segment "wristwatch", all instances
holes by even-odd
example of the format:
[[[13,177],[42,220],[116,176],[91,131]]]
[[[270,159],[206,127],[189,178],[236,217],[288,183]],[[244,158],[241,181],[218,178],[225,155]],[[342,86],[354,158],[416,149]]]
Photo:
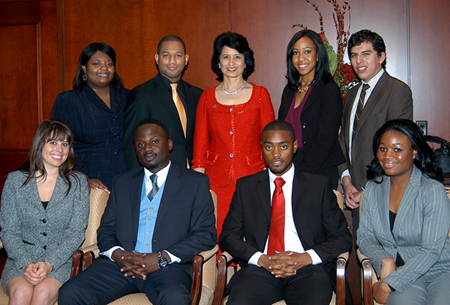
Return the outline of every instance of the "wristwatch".
[[[162,253],[161,251],[158,251],[158,263],[161,268],[164,268],[168,266],[168,262],[166,258]]]

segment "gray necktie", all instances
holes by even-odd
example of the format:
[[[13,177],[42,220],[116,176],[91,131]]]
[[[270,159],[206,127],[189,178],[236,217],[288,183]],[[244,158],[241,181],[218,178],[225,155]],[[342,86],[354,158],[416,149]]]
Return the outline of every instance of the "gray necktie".
[[[151,202],[152,200],[156,194],[158,192],[159,188],[157,184],[157,176],[156,174],[152,174],[150,177],[152,184],[152,188],[148,194],[148,198]]]

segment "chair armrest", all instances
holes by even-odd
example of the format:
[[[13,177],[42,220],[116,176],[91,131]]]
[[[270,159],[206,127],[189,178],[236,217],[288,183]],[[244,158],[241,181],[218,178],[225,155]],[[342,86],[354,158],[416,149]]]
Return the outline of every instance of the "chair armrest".
[[[228,252],[224,252],[218,257],[217,264],[217,283],[215,291],[212,305],[222,305],[223,300],[225,296],[225,290],[227,282],[227,267],[228,263],[232,261],[233,257]]]
[[[349,251],[344,253],[340,254],[337,259],[336,266],[336,305],[345,305],[346,303],[346,286],[345,275],[346,267],[349,255]]]
[[[204,259],[202,255],[198,255],[194,257],[193,262],[193,277],[191,291],[191,305],[198,305],[200,300],[202,287],[202,283],[203,265]]]
[[[363,272],[363,284],[362,282],[363,293],[364,305],[373,305],[374,303],[373,294],[372,289],[375,272],[373,270],[373,266],[371,261],[368,257],[361,253],[359,249],[357,251],[357,255],[360,262],[362,266]],[[376,280],[376,275],[375,277],[375,282]]]
[[[85,253],[91,251],[94,255],[94,259],[99,257],[100,249],[99,251],[98,244],[96,243],[91,245],[81,248],[81,250]]]
[[[212,249],[204,251],[199,254],[200,255],[203,257],[204,261],[208,261],[211,258],[216,254],[217,254],[218,250],[219,249],[217,243]]]
[[[82,260],[83,255],[83,251],[79,250],[77,250],[73,252],[72,259],[73,259],[72,264],[71,274],[70,278],[71,278],[79,274],[82,270],[83,261]]]

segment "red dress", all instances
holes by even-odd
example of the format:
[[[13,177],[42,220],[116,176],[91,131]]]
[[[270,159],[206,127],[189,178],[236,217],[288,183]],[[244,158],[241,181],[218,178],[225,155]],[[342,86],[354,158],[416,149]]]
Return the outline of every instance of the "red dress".
[[[216,86],[203,92],[199,100],[196,116],[194,144],[193,168],[205,168],[205,172],[209,177],[212,190],[218,195],[217,218],[217,231],[219,236],[236,186],[236,180],[242,177],[256,173],[265,168],[261,145],[261,134],[264,126],[275,119],[274,112],[269,93],[266,88],[251,83],[253,87],[251,98],[246,103],[238,105],[222,105],[216,100],[215,95]]]

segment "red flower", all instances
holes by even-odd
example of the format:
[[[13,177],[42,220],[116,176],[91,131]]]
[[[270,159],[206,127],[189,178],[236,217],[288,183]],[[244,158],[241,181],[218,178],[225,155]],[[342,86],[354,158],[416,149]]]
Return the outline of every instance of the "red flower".
[[[318,35],[319,35],[323,42],[325,42],[325,37],[323,33],[319,33]]]

